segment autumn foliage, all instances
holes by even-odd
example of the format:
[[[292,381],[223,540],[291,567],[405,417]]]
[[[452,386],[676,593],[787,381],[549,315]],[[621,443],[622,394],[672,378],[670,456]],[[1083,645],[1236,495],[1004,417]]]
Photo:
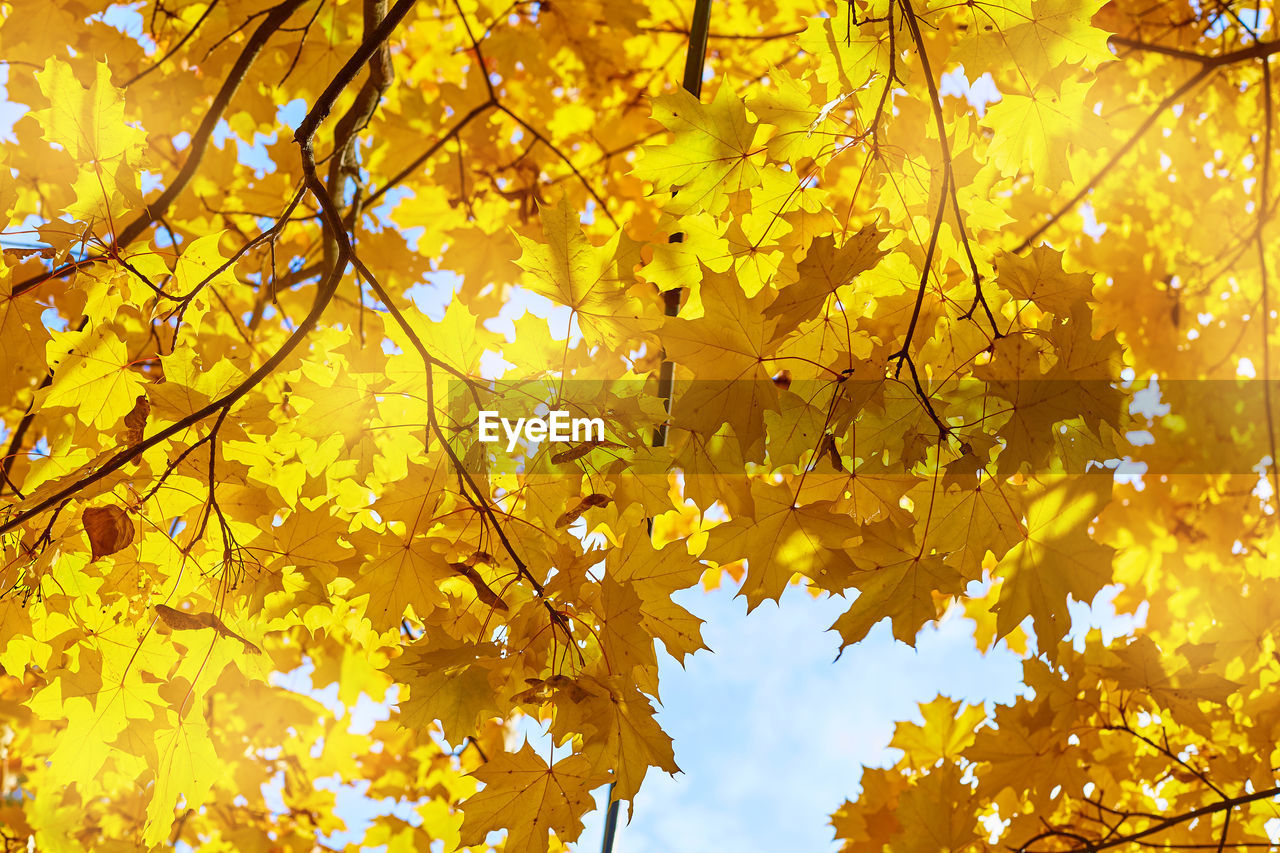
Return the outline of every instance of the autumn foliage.
[[[702,95],[680,88],[693,3],[554,0],[159,0],[119,7],[86,0],[4,0],[0,39],[9,100],[26,108],[1,146],[0,214],[7,215],[0,290],[0,836],[8,850],[307,850],[339,826],[330,777],[412,804],[418,820],[378,817],[362,843],[397,850],[497,848],[538,853],[575,841],[601,787],[629,802],[650,773],[677,772],[679,751],[657,722],[659,654],[682,660],[704,648],[697,616],[671,599],[677,590],[733,583],[748,607],[807,594],[844,596],[832,653],[886,621],[902,643],[953,611],[974,621],[974,643],[1023,655],[1025,690],[1010,706],[967,707],[942,696],[896,730],[897,765],[851,773],[832,825],[845,851],[1264,850],[1279,838],[1280,519],[1273,367],[1276,206],[1273,54],[1280,53],[1274,0],[1033,0],[714,1]],[[479,442],[479,411],[521,416],[552,409],[605,420],[604,441]],[[1111,586],[1138,628],[1108,641],[1067,609]],[[295,683],[299,677],[353,705],[362,694],[395,712],[361,735]],[[518,720],[546,725],[554,750],[516,736]]]

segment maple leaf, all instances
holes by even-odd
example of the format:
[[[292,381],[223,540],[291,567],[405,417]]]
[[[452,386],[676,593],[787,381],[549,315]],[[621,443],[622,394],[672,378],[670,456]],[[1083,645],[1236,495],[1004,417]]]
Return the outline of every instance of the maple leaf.
[[[927,535],[927,545],[945,553],[946,562],[955,566],[965,580],[979,580],[988,551],[1000,560],[1015,544],[1021,541],[1025,532],[1023,521],[1023,495],[1021,491],[994,478],[976,477],[962,487],[936,496]]]
[[[926,622],[936,619],[940,614],[934,595],[953,595],[962,592],[964,582],[958,571],[944,561],[943,554],[927,554],[911,533],[887,521],[864,526],[860,530],[860,542],[849,554],[856,570],[848,575],[848,582],[860,591],[850,609],[831,627],[842,635],[842,648],[864,639],[874,624],[886,616],[891,618],[894,637],[914,647],[916,635]]]
[[[425,730],[434,720],[439,720],[446,738],[455,743],[460,743],[475,732],[480,715],[486,711],[497,712],[496,694],[489,680],[493,667],[492,649],[471,646],[443,645],[435,648],[409,647],[388,670],[412,685],[409,697],[400,701],[402,725]]]
[[[906,759],[911,766],[924,769],[933,766],[940,760],[956,759],[973,741],[976,727],[987,717],[982,706],[965,706],[959,701],[940,696],[919,706],[923,719],[923,725],[907,721],[897,723],[890,745],[903,751]]]
[[[989,153],[993,162],[1009,175],[1016,175],[1021,170],[1029,170],[1055,184],[1067,182],[1074,177],[1069,165],[1068,146],[1078,147],[1094,144],[1105,137],[1106,127],[1092,112],[1079,110],[1078,105],[1085,100],[1090,84],[1074,80],[1064,80],[1055,92],[1052,86],[1045,85],[1026,95],[1014,93],[1005,94],[1000,102],[990,108],[983,122],[994,131]]]
[[[1030,499],[1026,513],[1027,527],[1022,540],[1004,556],[995,574],[1003,579],[995,609],[999,634],[1006,635],[1020,624],[1025,617],[1032,616],[1041,647],[1052,656],[1057,643],[1066,633],[1070,621],[1067,606],[1068,597],[1087,603],[1110,580],[1113,549],[1094,541],[1088,536],[1087,525],[1111,498],[1110,479],[1095,475],[1060,480],[1041,489]]]
[[[601,599],[597,612],[601,624],[598,632],[601,649],[607,669],[611,674],[628,675],[637,667],[654,667],[657,663],[653,637],[643,627],[642,600],[632,584],[605,577],[601,584]]]
[[[1010,789],[1019,792],[1031,789],[1037,802],[1048,799],[1051,787],[1045,783],[1051,779],[1083,784],[1086,769],[1078,763],[1067,740],[1069,734],[1052,725],[1052,709],[1047,706],[1034,707],[998,708],[994,717],[994,726],[979,731],[973,744],[963,752],[966,758],[979,764],[977,772],[984,786],[994,794]]]
[[[790,330],[796,327],[801,320],[815,316],[828,298],[841,287],[852,282],[857,274],[873,267],[883,255],[877,247],[884,235],[873,226],[867,225],[838,248],[830,235],[817,238],[811,243],[803,261],[798,264],[798,281],[780,290],[775,300],[765,309],[765,316],[778,322],[779,329]]]
[[[1113,56],[1107,46],[1108,32],[1092,25],[1091,21],[1104,4],[1103,0],[1089,0],[1083,3],[1070,0],[1018,0],[1012,3],[975,2],[966,15],[966,30],[971,34],[961,44],[954,57],[976,75],[997,57],[1006,56],[1027,79],[1038,79],[1063,64],[1095,64],[1111,62]]]
[[[75,72],[66,62],[50,57],[36,77],[42,91],[51,104],[49,109],[37,111],[34,116],[43,126],[46,140],[61,145],[70,157],[83,163],[103,163],[112,159],[137,156],[145,142],[145,133],[127,123],[125,114],[123,92],[111,85],[111,75],[106,62],[95,63],[95,77],[88,87],[83,86]]]
[[[831,143],[831,136],[839,132],[839,123],[829,119],[830,105],[817,106],[806,82],[783,73],[771,75],[778,83],[777,87],[764,90],[749,99],[748,106],[762,121],[777,128],[766,145],[773,160],[791,163],[798,167],[805,159],[818,157]]]
[[[792,490],[785,486],[771,486],[757,480],[753,482],[751,492],[756,510],[749,515],[739,516],[713,529],[702,558],[725,562],[744,557],[748,558],[748,574],[738,594],[747,599],[748,610],[752,610],[766,599],[778,600],[794,574],[804,574],[822,588],[838,587],[845,575],[849,558],[836,549],[857,540],[857,535],[823,502],[797,506]]]
[[[218,756],[211,743],[207,725],[199,714],[190,714],[172,721],[172,726],[156,734],[157,751],[163,758],[157,772],[156,783],[147,812],[147,821],[142,840],[149,845],[157,845],[168,839],[175,817],[174,810],[180,796],[186,808],[197,809],[204,803],[217,779]]]
[[[1002,288],[1018,299],[1030,300],[1042,309],[1061,317],[1068,316],[1077,303],[1092,299],[1093,278],[1085,273],[1068,273],[1062,267],[1062,254],[1046,246],[1038,246],[1025,256],[1012,256],[1004,258],[1001,263],[998,282]]]
[[[799,39],[800,45],[819,60],[819,66],[814,76],[825,85],[828,97],[834,97],[861,89],[877,77],[886,75],[892,67],[891,44],[887,33],[855,25],[856,11],[851,8],[837,7],[832,14],[808,18],[806,30]]]
[[[705,315],[699,319],[670,318],[663,326],[661,336],[668,355],[679,363],[695,365],[695,381],[690,385],[682,386],[673,413],[675,425],[711,436],[723,425],[730,425],[748,458],[764,449],[764,410],[776,408],[777,390],[766,367],[768,349],[766,325],[761,313],[764,302],[761,296],[748,300],[732,274],[720,275],[705,272],[702,290]]]
[[[39,376],[43,368],[43,354],[50,334],[40,320],[42,308],[34,299],[12,296],[13,282],[0,282],[0,358],[7,367],[0,375],[0,391],[6,399],[40,381]]]
[[[671,738],[658,726],[650,700],[624,677],[612,676],[601,678],[587,676],[574,680],[568,688],[555,691],[557,707],[555,730],[586,732],[581,754],[591,762],[592,771],[602,776],[612,772],[615,798],[633,801],[650,767],[656,767],[673,774],[681,771],[675,762]]]
[[[545,853],[549,848],[548,829],[563,841],[574,841],[583,828],[581,817],[595,807],[588,791],[600,784],[601,779],[593,775],[585,758],[580,755],[569,755],[550,766],[526,742],[518,752],[499,754],[476,770],[473,776],[486,786],[461,804],[465,815],[460,837],[464,846],[483,844],[489,833],[505,828],[509,831],[502,849],[522,853]]]
[[[667,145],[646,147],[636,174],[653,182],[655,193],[674,193],[664,208],[674,216],[703,211],[716,215],[724,210],[731,194],[757,186],[761,180],[759,171],[753,162],[757,123],[749,118],[743,103],[730,86],[722,83],[710,104],[704,104],[684,90],[654,98],[653,117],[673,133],[674,139]]]
[[[588,345],[602,344],[613,349],[645,328],[640,301],[626,292],[634,282],[634,268],[640,263],[639,246],[619,230],[604,246],[594,247],[582,231],[577,212],[563,200],[555,208],[541,207],[540,216],[543,227],[543,243],[516,235],[523,251],[517,265],[533,276],[532,290],[571,308]]]
[[[398,625],[410,607],[418,617],[426,617],[435,607],[447,605],[447,600],[439,585],[453,575],[447,559],[438,549],[445,542],[428,536],[416,535],[411,531],[402,537],[376,535],[365,533],[352,541],[358,555],[348,559],[360,561],[361,568],[349,595],[353,600],[366,597],[364,612],[376,631],[385,631]]]
[[[1105,668],[1108,677],[1125,689],[1139,689],[1159,706],[1174,711],[1181,720],[1202,725],[1208,732],[1213,726],[1199,706],[1201,702],[1223,705],[1238,685],[1220,675],[1210,672],[1197,672],[1190,662],[1161,650],[1150,637],[1139,637],[1115,651],[1116,663]]]
[[[703,621],[672,600],[672,592],[696,586],[706,568],[702,563],[688,554],[681,543],[670,544],[658,552],[634,539],[628,539],[621,550],[610,552],[607,564],[611,576],[620,582],[629,584],[640,600],[639,612],[641,625],[664,645],[668,654],[682,662],[686,656],[706,647],[703,643],[700,627]]]
[[[101,429],[112,428],[133,409],[137,397],[143,393],[143,382],[130,367],[130,360],[124,343],[108,329],[102,329],[85,333],[68,332],[56,334],[48,346],[60,356],[69,352],[58,364],[55,376],[57,381],[41,392],[43,405],[74,409],[79,419],[85,424]]]
[[[966,849],[978,837],[977,823],[970,785],[962,779],[962,771],[953,764],[945,764],[940,768],[916,778],[910,788],[901,795],[898,808],[905,828],[900,842],[909,849],[951,851]],[[938,803],[948,803],[948,808],[937,808]]]

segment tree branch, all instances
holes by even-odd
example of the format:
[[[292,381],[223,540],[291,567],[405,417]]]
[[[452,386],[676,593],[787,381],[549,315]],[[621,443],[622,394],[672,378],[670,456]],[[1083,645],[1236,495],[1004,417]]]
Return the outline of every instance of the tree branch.
[[[30,507],[21,510],[0,524],[0,534],[11,531],[105,477],[157,445],[221,410],[230,408],[274,371],[311,333],[334,295],[350,258],[350,246],[340,212],[317,175],[313,147],[314,134],[344,89],[414,5],[414,0],[401,0],[340,69],[305,117],[294,137],[300,147],[306,186],[319,202],[326,226],[338,239],[338,250],[334,265],[328,269],[308,313],[277,351],[231,391],[148,438],[112,456],[93,472],[64,487]],[[295,0],[288,0],[287,5],[296,6]]]
[[[129,244],[165,213],[173,202],[186,188],[195,174],[206,151],[214,130],[253,63],[267,42],[289,18],[303,0],[285,0],[270,10],[265,19],[248,40],[191,140],[189,156],[174,179],[154,202],[147,204],[145,212],[124,228],[115,238],[104,254],[65,265],[48,273],[30,278],[14,286],[12,296],[16,297],[33,289],[50,280],[62,277],[86,265],[114,258],[119,249]]]
[[[1120,835],[1106,841],[1094,842],[1084,842],[1083,846],[1068,848],[1068,853],[1094,853],[1123,845],[1139,843],[1143,839],[1197,818],[1212,815],[1225,810],[1229,811],[1243,805],[1280,796],[1280,786],[1267,789],[1217,802],[1177,815],[1163,819],[1145,829],[1124,835]],[[1049,837],[1062,834],[1060,830],[1050,830],[1033,838],[1016,849],[1020,853],[1050,853],[1047,849],[1041,851],[1032,849],[1030,845]]]
[[[1072,210],[1130,152],[1164,112],[1183,96],[1211,75],[1218,66],[1205,64],[1199,71],[1162,100],[1148,115],[1130,137],[1086,183],[1063,205],[1013,249],[1012,253],[1017,254],[1031,247],[1035,240]]]

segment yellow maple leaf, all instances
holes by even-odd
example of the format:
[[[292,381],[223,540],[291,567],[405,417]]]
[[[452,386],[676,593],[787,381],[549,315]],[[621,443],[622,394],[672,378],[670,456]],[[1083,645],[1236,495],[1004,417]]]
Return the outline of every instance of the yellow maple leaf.
[[[351,541],[359,556],[351,559],[364,561],[349,593],[351,600],[367,596],[364,611],[375,631],[381,632],[397,627],[411,605],[416,616],[425,617],[436,607],[445,605],[447,600],[439,584],[453,576],[447,560],[437,548],[446,544],[441,540],[410,532],[401,536],[363,531]]]
[[[919,705],[924,724],[907,721],[898,722],[890,746],[902,750],[906,761],[910,767],[925,768],[933,766],[939,759],[954,760],[974,740],[976,727],[985,719],[986,713],[981,705],[964,706],[961,702],[940,695],[933,700]]]
[[[683,543],[671,543],[660,551],[654,550],[648,542],[642,544],[634,538],[627,538],[620,552],[617,548],[607,557],[610,577],[629,584],[640,598],[640,624],[663,643],[668,653],[682,662],[686,656],[704,647],[700,627],[702,621],[672,599],[672,592],[696,586],[706,567],[688,553]]]
[[[545,853],[549,848],[548,828],[562,841],[574,841],[584,828],[580,818],[595,807],[589,792],[603,781],[592,773],[586,759],[580,755],[570,755],[551,766],[526,742],[518,752],[498,754],[472,774],[486,786],[462,804],[465,816],[461,832],[461,842],[468,846],[483,844],[490,832],[507,829],[508,833],[503,849],[509,853]]]
[[[760,173],[753,161],[757,123],[748,117],[745,105],[727,83],[722,83],[710,104],[704,104],[684,90],[656,98],[653,107],[655,118],[674,133],[671,144],[647,146],[636,174],[653,182],[655,193],[675,193],[664,205],[667,212],[678,215],[703,211],[716,215],[724,211],[732,194],[760,185]]]
[[[200,713],[188,713],[185,717],[172,719],[172,727],[159,731],[156,736],[156,749],[161,759],[148,811],[143,840],[148,845],[157,845],[167,841],[175,819],[175,809],[180,795],[187,809],[200,809],[220,775],[221,763],[210,738],[208,725]]]
[[[106,61],[96,63],[96,76],[88,87],[84,87],[68,63],[51,57],[36,77],[42,91],[52,104],[48,109],[36,111],[34,116],[44,128],[46,140],[61,145],[76,162],[105,162],[113,159],[137,156],[145,143],[145,133],[126,122],[123,92],[112,85],[110,72]]]
[[[401,724],[425,731],[435,719],[440,722],[444,736],[450,743],[462,743],[465,738],[474,735],[481,714],[486,711],[498,712],[496,693],[489,680],[493,659],[493,648],[488,646],[456,645],[456,641],[444,637],[433,644],[429,647],[411,646],[388,668],[389,673],[410,686],[409,696],[400,700]]]
[[[808,19],[806,31],[799,37],[799,45],[818,60],[819,65],[814,76],[826,85],[826,97],[840,97],[867,86],[874,79],[885,76],[892,66],[891,40],[885,29],[875,29],[855,24],[858,12],[854,6],[836,5],[828,14],[816,15]]]
[[[15,393],[39,382],[44,370],[45,346],[49,339],[49,333],[39,317],[44,309],[35,299],[33,295],[12,297],[12,282],[0,282],[0,361],[6,366],[0,373],[0,394],[7,400]]]
[[[804,258],[798,265],[799,280],[782,289],[765,311],[765,317],[778,322],[776,334],[791,331],[803,320],[814,318],[827,299],[841,287],[852,282],[857,274],[875,266],[884,254],[878,247],[884,236],[874,225],[867,225],[837,248],[833,235],[824,235],[811,242]]]
[[[953,595],[963,591],[963,580],[956,568],[945,563],[942,554],[927,553],[911,532],[886,521],[863,526],[861,542],[849,552],[857,570],[849,574],[849,583],[861,592],[850,607],[831,627],[843,637],[842,648],[863,639],[874,625],[887,616],[892,620],[893,636],[914,647],[916,635],[925,623],[938,618],[940,609],[933,594]]]
[[[74,409],[79,420],[85,424],[104,430],[113,427],[133,409],[145,386],[139,375],[130,369],[130,358],[124,343],[106,327],[80,332],[56,333],[49,345],[50,360],[61,358],[51,384],[43,393],[43,405]]]
[[[541,242],[516,235],[523,252],[517,264],[533,276],[530,289],[572,309],[584,339],[588,345],[602,344],[613,349],[644,329],[641,301],[627,293],[635,280],[634,270],[640,261],[638,245],[619,230],[604,246],[594,247],[584,233],[575,210],[564,200],[554,208],[542,207],[540,212],[544,235]]]
[[[902,849],[921,851],[962,851],[974,849],[968,845],[978,838],[978,824],[971,785],[963,776],[963,771],[955,765],[948,763],[914,780],[912,785],[900,796],[899,815],[903,828],[900,842]]]
[[[702,290],[705,316],[694,319],[675,318],[665,321],[661,338],[669,356],[679,364],[691,366],[696,374],[694,382],[679,389],[673,409],[674,425],[712,436],[726,423],[732,427],[747,456],[763,451],[764,410],[777,408],[778,388],[772,383],[765,359],[769,352],[767,327],[761,310],[767,298],[763,293],[749,300],[732,273],[721,275],[704,270]]]
[[[1085,273],[1069,273],[1062,268],[1062,253],[1044,245],[1033,248],[1027,255],[1007,255],[1000,260],[998,284],[1016,298],[1030,300],[1043,310],[1065,318],[1077,302],[1092,300],[1093,278]]]
[[[1004,637],[1028,616],[1032,616],[1040,649],[1052,656],[1070,624],[1067,602],[1069,596],[1087,603],[1110,580],[1113,549],[1094,541],[1088,534],[1089,523],[1110,498],[1111,488],[1110,474],[1064,478],[1040,491],[1031,501],[1027,511],[1027,529],[1022,541],[1013,547],[1000,563],[995,574],[1003,579],[998,602],[994,607],[999,635]]]
[[[575,728],[589,733],[584,742],[582,753],[591,763],[592,769],[600,775],[613,771],[615,799],[633,801],[650,767],[656,767],[672,774],[681,772],[675,762],[671,739],[660,727],[654,718],[654,710],[648,698],[625,678],[617,676],[598,678],[587,676],[574,681],[578,690],[558,691],[556,704],[560,705],[559,694],[567,692],[577,705],[569,716]]]
[[[1001,62],[1011,61],[1024,79],[1039,79],[1063,63],[1095,65],[1112,61],[1113,56],[1107,46],[1108,31],[1092,26],[1092,19],[1106,0],[1002,0],[1002,2],[975,2],[967,5],[966,21],[961,30],[968,33],[952,53],[953,59],[964,64],[968,78],[975,79],[985,71]]]
[[[778,600],[795,573],[804,574],[824,589],[837,586],[846,575],[849,558],[838,548],[856,541],[857,534],[843,518],[833,513],[829,501],[797,506],[792,488],[787,485],[772,485],[755,479],[751,489],[755,511],[737,517],[711,530],[710,542],[701,556],[724,564],[747,558],[749,572],[738,594],[746,598],[749,611],[767,599]]]
[[[986,113],[983,123],[994,132],[988,152],[992,162],[1006,175],[1015,176],[1023,172],[1033,173],[1038,181],[1056,187],[1073,179],[1068,151],[1095,147],[1106,137],[1106,125],[1092,112],[1092,106],[1087,99],[1091,83],[1069,78],[1056,87],[1050,84],[1039,85],[1028,94],[1008,93]]]

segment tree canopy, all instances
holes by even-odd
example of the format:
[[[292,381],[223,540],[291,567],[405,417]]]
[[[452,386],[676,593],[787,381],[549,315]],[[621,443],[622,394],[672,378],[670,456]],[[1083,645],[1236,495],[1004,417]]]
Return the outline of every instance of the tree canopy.
[[[977,648],[1007,647],[1024,658],[1024,692],[1012,705],[970,707],[941,696],[895,732],[898,763],[852,774],[831,821],[845,851],[1263,850],[1280,840],[1280,574],[1273,353],[1276,205],[1273,55],[1280,52],[1274,0],[714,1],[701,97],[681,88],[693,3],[622,0],[153,0],[116,6],[87,0],[3,0],[0,45],[9,100],[26,108],[0,147],[4,277],[0,278],[0,835],[8,850],[307,850],[340,825],[328,776],[410,803],[418,819],[377,818],[362,843],[394,850],[494,848],[539,853],[574,842],[601,786],[629,802],[650,773],[677,773],[679,750],[659,725],[658,655],[682,660],[704,648],[697,615],[671,599],[677,590],[733,584],[749,607],[805,594],[844,596],[832,653],[887,619],[901,643],[951,612],[973,619]],[[605,438],[484,443],[479,412],[525,418],[555,410],[604,421]],[[396,711],[361,735],[280,675],[298,672],[353,705],[362,694]],[[1138,628],[1109,642],[1067,609],[1109,587]],[[520,717],[546,725],[555,749],[537,749],[512,734]]]

